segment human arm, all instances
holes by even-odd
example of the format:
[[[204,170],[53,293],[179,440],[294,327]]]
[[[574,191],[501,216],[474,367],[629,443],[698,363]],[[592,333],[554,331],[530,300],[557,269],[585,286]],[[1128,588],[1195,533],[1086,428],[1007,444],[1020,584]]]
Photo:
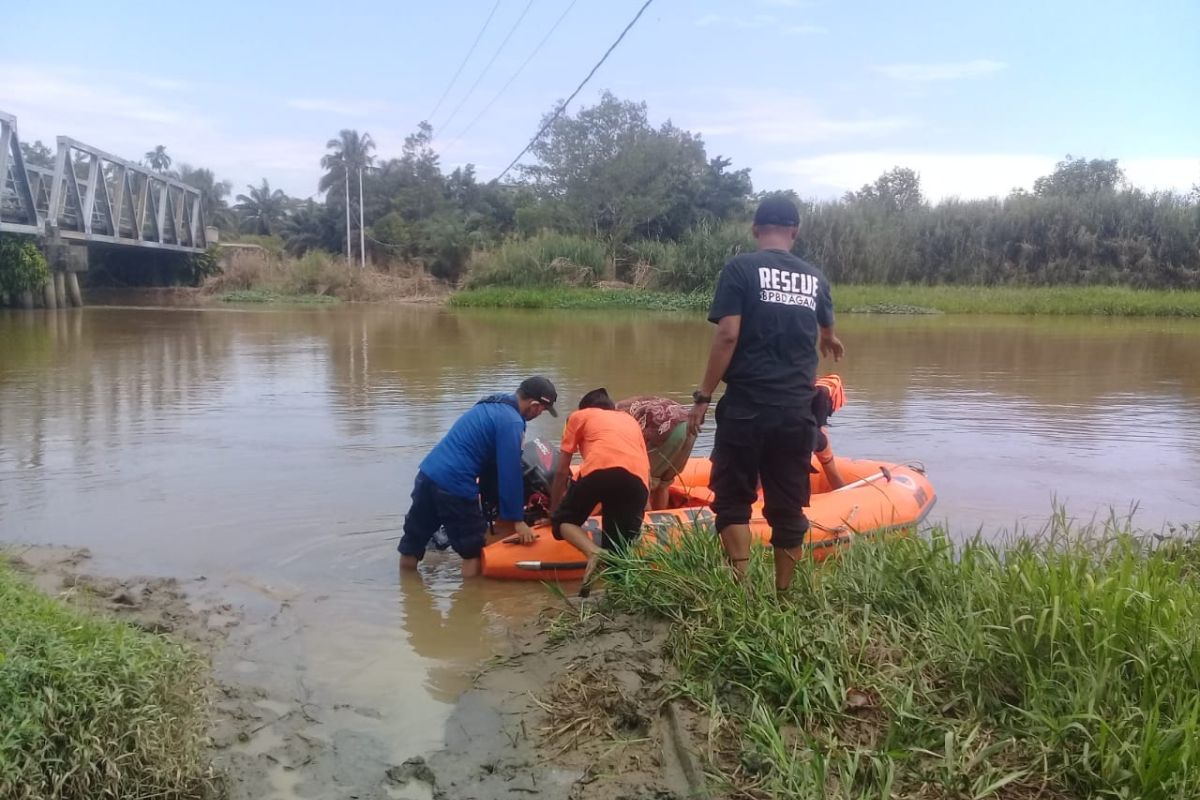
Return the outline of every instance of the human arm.
[[[740,334],[741,315],[728,315],[720,319],[713,337],[708,362],[705,373],[698,390],[700,394],[710,398],[725,374],[735,351]],[[689,431],[693,436],[698,433],[704,421],[710,402],[697,402],[693,406],[689,421]]]
[[[555,470],[551,488],[550,507],[551,515],[556,511],[561,502],[566,490],[570,475],[570,470],[573,454],[565,451],[560,451],[558,461]]]
[[[519,420],[504,423],[496,433],[496,461],[499,502],[499,519],[496,526],[504,533],[516,533],[524,544],[531,542],[537,537],[524,521],[524,484],[521,461],[521,445],[524,427],[523,422]]]
[[[840,473],[832,449],[827,427],[821,426],[817,443],[819,448],[815,454],[824,472],[831,489],[836,489],[846,484]]]
[[[833,357],[835,362],[844,357],[845,351],[844,346],[834,331],[834,317],[831,293],[827,279],[822,279],[818,295],[817,314],[819,329],[819,352],[824,357]]]

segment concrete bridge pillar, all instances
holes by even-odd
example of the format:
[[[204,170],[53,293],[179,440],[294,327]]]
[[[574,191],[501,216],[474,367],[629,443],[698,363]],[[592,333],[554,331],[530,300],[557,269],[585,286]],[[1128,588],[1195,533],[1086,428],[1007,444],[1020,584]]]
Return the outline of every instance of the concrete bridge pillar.
[[[55,310],[57,307],[57,300],[55,288],[55,281],[52,279],[46,282],[43,287],[43,297],[46,310]]]
[[[56,307],[50,304],[53,293],[59,307],[67,307],[68,301],[73,305],[82,307],[82,297],[76,273],[87,271],[88,267],[88,250],[86,246],[65,241],[57,235],[57,230],[48,226],[48,232],[44,250],[48,264],[54,275],[53,284],[46,292],[46,303],[48,308]]]
[[[83,307],[83,302],[80,286],[77,278],[77,274],[73,272],[65,273],[66,286],[70,303],[76,307]]]

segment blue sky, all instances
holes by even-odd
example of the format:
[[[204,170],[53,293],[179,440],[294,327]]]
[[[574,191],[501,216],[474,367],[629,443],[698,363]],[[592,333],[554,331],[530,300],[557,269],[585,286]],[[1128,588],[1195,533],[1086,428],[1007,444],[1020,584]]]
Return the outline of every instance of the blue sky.
[[[671,121],[703,135],[711,155],[722,154],[751,171],[757,189],[793,188],[806,196],[832,196],[858,186],[895,164],[917,168],[929,195],[983,196],[1030,184],[1065,154],[1120,159],[1134,184],[1183,190],[1200,180],[1200,1],[1010,0],[1006,2],[837,2],[833,0],[657,0],[573,105],[592,104],[602,90],[648,103],[652,121]],[[159,143],[178,161],[211,167],[241,190],[261,177],[301,198],[315,193],[325,141],[346,126],[371,132],[383,157],[398,155],[405,135],[431,113],[496,0],[327,3],[295,2],[119,3],[100,14],[92,2],[61,0],[52,14],[34,2],[5,10],[6,47],[0,51],[0,109],[17,115],[23,140],[68,135],[134,160]],[[577,0],[545,46],[469,132],[462,130],[484,109],[568,7],[572,0],[501,0],[491,23],[433,121],[445,165],[474,162],[482,178],[493,176],[518,153],[554,102],[568,95],[641,5],[643,0]],[[72,48],[47,47],[68,31]]]

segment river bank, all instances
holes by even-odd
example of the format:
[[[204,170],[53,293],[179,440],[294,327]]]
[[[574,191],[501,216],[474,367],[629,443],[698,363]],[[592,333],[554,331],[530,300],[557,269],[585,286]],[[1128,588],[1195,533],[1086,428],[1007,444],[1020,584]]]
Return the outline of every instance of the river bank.
[[[60,799],[90,798],[103,789],[126,797],[141,792],[185,800],[251,800],[336,795],[379,800],[531,797],[595,800],[696,797],[704,779],[691,741],[701,725],[695,708],[672,700],[673,672],[661,653],[666,627],[629,616],[617,617],[541,594],[549,608],[537,619],[517,627],[459,700],[446,726],[445,747],[425,758],[389,759],[384,731],[362,729],[381,720],[379,711],[313,695],[301,674],[290,674],[283,653],[270,668],[260,662],[264,649],[251,643],[266,636],[275,644],[298,635],[286,619],[286,600],[271,614],[229,601],[231,586],[208,586],[205,577],[189,580],[95,575],[87,550],[40,546],[7,549],[0,588],[17,590],[57,616],[36,632],[9,619],[17,634],[0,636],[0,686],[10,686],[14,669],[30,682],[57,686],[39,708],[81,739],[64,743],[63,761],[46,756],[55,734],[27,722],[25,735],[0,747],[0,790],[13,799],[50,797],[48,786],[63,781]],[[82,641],[73,632],[100,630],[103,638],[121,645],[103,674],[90,674],[95,637]],[[47,636],[58,641],[57,668],[29,658]],[[186,688],[186,701],[161,710],[143,696],[177,693]],[[170,653],[174,658],[162,670],[130,648]],[[23,704],[7,702],[0,710],[4,730],[22,730],[11,717]],[[187,734],[187,747],[169,735],[178,730]],[[339,730],[339,719],[351,718],[351,731]],[[75,768],[67,757],[87,757]]]
[[[774,598],[767,552],[756,549],[748,588],[739,587],[723,568],[715,536],[685,537],[683,546],[644,560],[613,561],[598,597],[585,603],[552,593],[541,616],[519,627],[461,695],[445,727],[445,746],[420,758],[388,758],[384,731],[339,731],[338,716],[378,720],[375,710],[312,695],[302,676],[260,661],[264,637],[275,647],[291,638],[284,599],[271,615],[228,601],[229,587],[147,578],[116,579],[89,575],[85,551],[31,547],[16,553],[17,568],[43,589],[74,607],[130,623],[158,641],[182,643],[213,663],[208,746],[189,765],[204,782],[165,796],[186,798],[323,796],[335,791],[362,798],[543,798],[547,800],[713,797],[774,798],[999,798],[1182,797],[1200,792],[1197,662],[1200,658],[1200,553],[1191,526],[1171,528],[1167,538],[1142,535],[1118,520],[1077,528],[1062,514],[1046,530],[999,547],[977,540],[955,545],[938,532],[859,544],[837,561],[804,565],[786,597]]]
[[[532,310],[642,310],[704,314],[711,301],[711,293],[682,294],[622,287],[489,288],[454,290],[435,281],[379,278],[372,289],[350,294],[299,292],[276,286],[257,286],[226,291],[212,285],[204,287],[89,288],[86,299],[89,304],[194,307],[217,306],[321,306],[347,302],[447,305],[454,308],[502,308]],[[861,286],[835,286],[835,310],[840,314],[915,315],[1002,315],[1200,318],[1200,291],[1133,290],[1121,287],[1061,287]]]
[[[0,628],[0,692],[26,686],[28,703],[0,702],[0,728],[10,735],[0,740],[0,795],[15,800],[90,800],[106,791],[120,797],[151,796],[189,800],[254,800],[330,796],[383,800],[425,797],[393,745],[391,724],[378,709],[315,687],[299,656],[306,628],[291,612],[292,597],[280,587],[261,586],[251,591],[201,576],[182,579],[96,573],[87,549],[8,545],[0,555],[12,566],[0,566],[0,594],[38,609],[38,615],[14,615],[10,604]]]
[[[834,309],[841,313],[914,314],[992,314],[1125,316],[1200,317],[1200,291],[1137,290],[1121,287],[1022,287],[834,285]],[[451,307],[492,307],[534,309],[639,309],[696,312],[708,311],[712,293],[680,294],[621,288],[602,289],[561,287],[547,288],[488,287],[457,292],[449,297]]]

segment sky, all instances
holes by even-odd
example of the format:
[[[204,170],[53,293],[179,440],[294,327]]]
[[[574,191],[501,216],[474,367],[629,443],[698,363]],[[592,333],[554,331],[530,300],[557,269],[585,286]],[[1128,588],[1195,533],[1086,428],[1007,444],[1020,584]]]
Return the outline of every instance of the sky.
[[[750,168],[756,190],[794,189],[805,197],[832,197],[858,187],[895,165],[914,168],[930,198],[1002,195],[1051,171],[1064,155],[1119,159],[1133,185],[1185,191],[1200,180],[1200,3],[1195,0],[909,0],[656,0],[567,111],[594,104],[602,91],[647,103],[650,118],[702,134],[709,152]],[[114,3],[100,14],[92,0],[58,0],[52,12],[39,3],[14,3],[5,12],[5,47],[0,50],[0,111],[16,114],[23,142],[65,135],[135,161],[161,143],[176,162],[211,168],[240,192],[263,179],[297,197],[315,196],[325,142],[345,127],[371,133],[381,158],[399,156],[405,135],[430,118],[445,168],[472,162],[483,180],[496,176],[536,133],[541,117],[572,92],[645,0],[491,0],[292,2]],[[67,30],[72,47],[54,46]]]

